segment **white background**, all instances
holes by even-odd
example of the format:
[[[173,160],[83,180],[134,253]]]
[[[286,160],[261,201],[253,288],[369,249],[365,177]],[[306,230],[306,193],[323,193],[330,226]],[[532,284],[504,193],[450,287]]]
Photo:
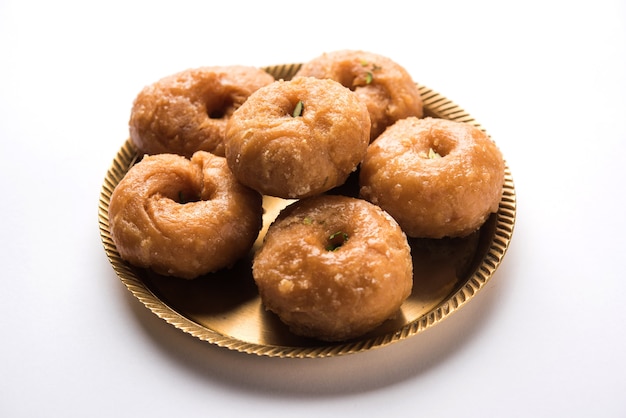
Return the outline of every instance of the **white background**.
[[[216,416],[295,417],[353,416],[626,417],[626,391],[625,164],[626,147],[626,3],[616,0],[499,2],[495,1],[349,2],[304,1],[239,3],[235,1],[116,2],[0,1],[0,385],[0,417]],[[423,334],[375,351],[329,359],[282,359],[252,356],[218,348],[182,333],[152,314],[126,290],[108,263],[98,234],[97,205],[103,178],[127,133],[131,102],[142,87],[168,74],[200,65],[248,64],[257,66],[306,61],[324,52],[343,48],[364,49],[390,57],[407,68],[414,78],[458,103],[486,128],[503,152],[513,173],[519,203],[515,234],[504,262],[486,287],[458,313]]]

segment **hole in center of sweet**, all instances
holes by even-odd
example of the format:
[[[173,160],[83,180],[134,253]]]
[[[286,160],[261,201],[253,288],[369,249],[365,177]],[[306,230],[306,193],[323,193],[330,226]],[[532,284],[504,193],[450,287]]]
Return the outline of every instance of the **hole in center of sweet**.
[[[349,237],[347,233],[342,231],[338,231],[333,233],[328,237],[325,249],[328,251],[336,251],[344,245],[348,241]]]
[[[182,190],[179,190],[177,195],[175,199],[174,200],[178,203],[183,204],[200,201],[201,199],[198,193],[196,193],[189,189],[187,190],[180,189]]]
[[[207,113],[210,119],[221,119],[233,113],[234,111],[234,103],[230,99],[225,99],[222,101],[212,106],[207,106]]]
[[[226,113],[224,110],[224,109],[219,108],[221,109],[216,109],[211,112],[208,114],[211,119],[220,119],[224,117]]]

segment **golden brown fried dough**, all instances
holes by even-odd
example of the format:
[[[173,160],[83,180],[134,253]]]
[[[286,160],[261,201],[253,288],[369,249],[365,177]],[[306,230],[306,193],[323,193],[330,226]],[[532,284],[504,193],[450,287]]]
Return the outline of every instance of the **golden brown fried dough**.
[[[399,64],[387,57],[365,51],[341,50],[326,53],[304,64],[298,72],[296,76],[307,76],[333,79],[356,93],[358,98],[366,104],[370,115],[371,123],[370,139],[373,140],[395,121],[411,116],[421,117],[423,113],[423,106],[419,89],[407,71]]]
[[[146,157],[130,169],[114,190],[110,200],[109,217],[111,236],[121,257],[133,265],[151,269],[160,274],[191,279],[229,266],[248,253],[259,233],[262,222],[262,199],[258,193],[238,183],[228,168],[225,159],[199,150],[190,160],[174,154],[162,154]]]
[[[431,118],[407,118],[392,125],[371,144],[360,169],[360,196],[380,206],[395,218],[409,237],[435,238],[465,236],[479,228],[492,212],[496,212],[501,198],[504,179],[504,162],[501,152],[485,133],[471,124]]]
[[[178,154],[189,158],[197,151],[201,150],[224,156],[224,132],[226,124],[233,112],[257,89],[274,81],[273,77],[259,68],[243,66],[225,66],[221,67],[205,67],[183,71],[164,78],[144,88],[135,99],[129,124],[131,140],[141,152],[148,154],[171,153]]]
[[[354,171],[363,158],[369,143],[370,119],[366,108],[351,91],[334,81],[303,77],[288,81],[277,81],[256,91],[231,117],[226,129],[226,156],[229,166],[239,181],[263,194],[284,198],[302,198],[322,193],[345,182],[349,174]]]
[[[269,229],[262,246],[254,257],[253,274],[265,307],[276,314],[295,334],[332,341],[345,340],[359,336],[373,329],[394,315],[411,292],[413,282],[411,253],[406,237],[396,222],[380,208],[364,200],[342,196],[321,195],[295,202],[282,211]]]

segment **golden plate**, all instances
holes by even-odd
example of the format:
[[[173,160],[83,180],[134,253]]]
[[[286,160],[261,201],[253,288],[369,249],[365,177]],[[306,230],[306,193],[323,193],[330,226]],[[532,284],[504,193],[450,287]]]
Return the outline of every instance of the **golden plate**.
[[[160,276],[147,270],[136,268],[122,260],[110,236],[108,210],[111,194],[118,183],[139,157],[133,145],[128,139],[116,156],[102,186],[99,204],[99,226],[104,249],[115,272],[133,295],[155,314],[170,324],[204,341],[239,352],[275,357],[324,357],[356,353],[390,344],[417,334],[437,324],[457,311],[477,294],[493,275],[504,257],[513,233],[516,213],[516,195],[510,170],[506,168],[502,199],[499,208],[477,232],[463,239],[446,239],[438,240],[410,239],[414,264],[414,283],[413,292],[403,305],[400,314],[361,338],[340,343],[328,343],[293,335],[273,314],[264,310],[251,274],[251,255],[237,264],[233,268],[190,281]],[[470,123],[480,127],[469,114],[449,100],[425,86],[420,85],[426,116],[442,118]],[[264,227],[255,246],[259,245],[269,224],[287,201],[266,197],[264,201]],[[277,79],[289,79],[300,69],[300,64],[287,64],[264,68]]]

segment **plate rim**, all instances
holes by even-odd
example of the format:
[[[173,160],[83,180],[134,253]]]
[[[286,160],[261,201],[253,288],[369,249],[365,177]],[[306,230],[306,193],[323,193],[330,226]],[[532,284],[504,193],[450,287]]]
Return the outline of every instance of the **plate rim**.
[[[493,236],[489,237],[489,246],[478,266],[459,289],[426,313],[394,331],[379,336],[339,343],[325,343],[321,341],[319,346],[309,346],[305,347],[270,345],[247,342],[211,329],[188,318],[171,307],[154,294],[135,272],[133,267],[121,258],[110,235],[108,212],[111,194],[121,179],[138,158],[138,153],[131,140],[127,139],[119,150],[106,174],[100,193],[98,212],[99,229],[102,243],[108,259],[118,277],[131,293],[145,306],[157,316],[176,328],[201,340],[235,351],[262,356],[288,358],[318,358],[352,354],[382,347],[418,334],[436,325],[461,309],[486,285],[500,265],[507,251],[514,232],[517,205],[515,188],[511,172],[505,159],[505,167],[503,191],[496,218]],[[417,83],[422,99],[425,111],[435,117],[473,124],[489,135],[483,127],[462,108],[439,93],[422,84]],[[302,64],[280,64],[262,68],[278,79],[287,79],[296,72]]]

